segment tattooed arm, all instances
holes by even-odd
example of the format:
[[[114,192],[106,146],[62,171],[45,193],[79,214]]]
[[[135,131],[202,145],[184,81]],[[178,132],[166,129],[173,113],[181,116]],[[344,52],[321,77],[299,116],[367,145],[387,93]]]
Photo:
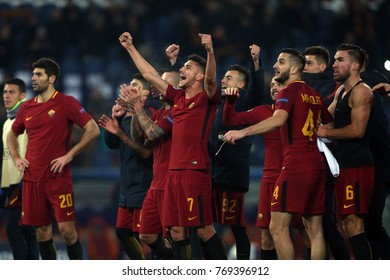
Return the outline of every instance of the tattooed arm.
[[[164,130],[151,120],[150,116],[144,108],[138,103],[136,103],[134,107],[138,123],[148,139],[152,141],[157,139],[165,135],[165,134]]]

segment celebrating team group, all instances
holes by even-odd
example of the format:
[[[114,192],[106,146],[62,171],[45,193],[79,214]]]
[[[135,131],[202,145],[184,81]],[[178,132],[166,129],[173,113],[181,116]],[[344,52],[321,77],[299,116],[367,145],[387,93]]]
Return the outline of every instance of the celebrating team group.
[[[386,168],[390,163],[390,133],[382,99],[390,90],[385,76],[368,68],[368,54],[358,45],[342,44],[336,49],[332,67],[329,51],[321,46],[309,46],[302,52],[292,48],[282,49],[276,60],[269,94],[264,93],[265,85],[259,45],[249,45],[249,54],[252,60],[251,70],[241,65],[231,65],[218,84],[216,62],[211,35],[199,33],[199,43],[205,47],[206,59],[198,54],[189,55],[184,63],[180,62],[180,45],[169,45],[165,51],[166,67],[158,69],[148,63],[134,45],[132,34],[125,32],[119,36],[119,42],[128,53],[138,70],[129,83],[121,86],[111,112],[95,121],[77,100],[56,90],[54,85],[60,75],[60,66],[51,58],[42,58],[32,64],[32,85],[35,96],[26,101],[24,81],[16,78],[5,82],[3,94],[8,118],[3,130],[3,144],[2,202],[13,217],[7,225],[8,237],[15,259],[57,259],[57,253],[53,239],[52,214],[67,249],[69,259],[83,259],[83,251],[75,226],[75,209],[70,164],[75,156],[90,147],[100,134],[99,126],[104,129],[104,140],[108,148],[120,150],[120,190],[115,232],[128,258],[132,260],[153,259],[192,259],[194,243],[201,248],[202,259],[228,260],[226,247],[215,226],[230,227],[235,240],[235,259],[246,260],[257,258],[266,260],[296,259],[296,249],[291,234],[295,229],[307,249],[307,259],[390,259],[390,239],[382,224],[382,215],[390,183],[390,175]],[[253,136],[260,134],[264,140],[264,159],[256,224],[259,229],[260,256],[251,257],[251,242],[246,230],[245,195],[249,188],[250,156]],[[71,138],[74,123],[83,129],[81,140],[72,147]],[[146,244],[150,253],[146,254],[142,244]]]

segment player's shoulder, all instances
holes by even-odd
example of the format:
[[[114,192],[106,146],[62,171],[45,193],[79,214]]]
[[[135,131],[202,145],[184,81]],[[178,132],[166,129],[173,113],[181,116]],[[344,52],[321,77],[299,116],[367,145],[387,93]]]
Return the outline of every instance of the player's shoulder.
[[[371,97],[373,96],[372,90],[371,92],[371,87],[367,84],[363,82],[361,82],[352,90],[351,95],[357,96],[355,95]]]

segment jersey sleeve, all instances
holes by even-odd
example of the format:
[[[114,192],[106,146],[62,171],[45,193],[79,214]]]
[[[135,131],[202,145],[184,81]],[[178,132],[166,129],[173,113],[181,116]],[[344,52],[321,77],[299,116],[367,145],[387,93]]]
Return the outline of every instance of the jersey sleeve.
[[[68,110],[68,117],[76,124],[81,128],[83,128],[92,118],[92,116],[88,113],[86,111],[83,107],[75,98],[71,96],[67,96],[66,105],[66,106]]]
[[[276,99],[275,106],[275,110],[281,109],[286,111],[290,114],[291,114],[294,107],[295,99],[296,95],[291,93],[288,88],[284,88],[286,89],[282,89],[278,94],[278,98]]]
[[[236,112],[235,109],[234,103],[226,101],[224,108],[223,117],[223,121],[224,125],[231,126],[252,125],[262,121],[269,117],[273,116],[271,110],[267,105],[257,106],[244,112]]]
[[[13,121],[12,129],[15,134],[18,135],[22,134],[25,130],[24,119],[26,115],[26,104],[22,104],[22,105],[19,110],[14,122]]]

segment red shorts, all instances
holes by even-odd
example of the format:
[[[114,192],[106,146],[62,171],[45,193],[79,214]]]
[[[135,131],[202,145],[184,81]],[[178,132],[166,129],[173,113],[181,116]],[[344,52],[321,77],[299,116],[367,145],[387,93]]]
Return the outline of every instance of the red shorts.
[[[340,174],[335,181],[335,187],[337,206],[337,215],[339,218],[350,214],[367,214],[370,206],[374,188],[374,181],[375,169],[372,167],[348,168],[344,168],[340,169]]]
[[[39,226],[48,225],[52,223],[52,214],[54,211],[54,216],[57,222],[75,221],[75,216],[74,197],[71,177],[54,177],[42,182],[36,182],[24,181],[22,189],[22,223],[26,225]]]
[[[245,193],[239,192],[229,192],[218,190],[214,190],[213,195],[214,205],[213,203],[214,219],[216,223],[227,225],[232,225],[245,226],[245,206],[244,208]]]
[[[262,182],[260,186],[260,192],[258,206],[258,213],[256,221],[256,226],[260,227],[269,228],[270,220],[270,212],[272,195],[273,193],[274,183],[268,183]]]
[[[325,180],[326,174],[325,170],[321,170],[295,174],[287,174],[282,170],[280,175],[275,184],[271,202],[271,211],[297,213],[304,215],[322,215],[325,211]]]
[[[142,208],[141,221],[141,225],[139,233],[144,234],[161,234],[165,237],[169,237],[168,232],[163,225],[163,214],[164,210],[163,206],[164,202],[164,190],[155,190],[149,189],[144,199]]]
[[[181,170],[177,171],[169,171],[169,183],[165,191],[164,202],[164,222],[166,226],[199,226],[210,225],[213,223],[212,216],[212,201],[211,178],[208,170]]]
[[[140,226],[141,228],[140,222],[141,224],[141,217],[142,209],[128,208],[119,207],[117,213],[116,228],[124,228],[129,229],[134,232],[139,232]]]

